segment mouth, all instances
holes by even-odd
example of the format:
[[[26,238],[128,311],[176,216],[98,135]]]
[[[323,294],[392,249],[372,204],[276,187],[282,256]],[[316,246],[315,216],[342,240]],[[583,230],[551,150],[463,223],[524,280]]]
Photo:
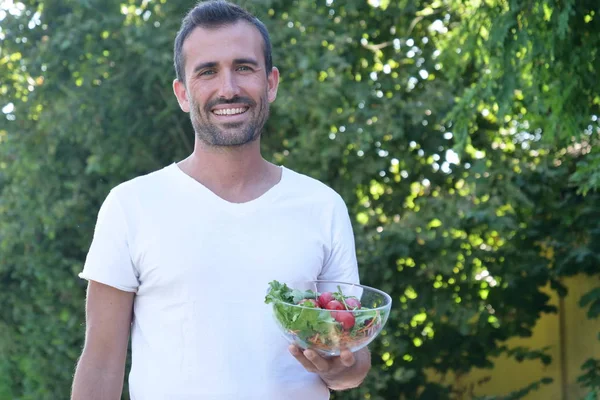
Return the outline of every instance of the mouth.
[[[212,114],[219,117],[232,117],[242,115],[246,113],[249,109],[249,107],[247,106],[242,106],[238,107],[220,108],[215,108],[211,110]]]

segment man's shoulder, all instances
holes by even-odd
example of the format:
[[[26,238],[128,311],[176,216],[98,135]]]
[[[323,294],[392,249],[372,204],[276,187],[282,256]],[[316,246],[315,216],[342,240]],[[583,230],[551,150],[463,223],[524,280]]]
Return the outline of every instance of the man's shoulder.
[[[150,195],[154,193],[159,193],[165,190],[167,185],[171,182],[172,170],[174,163],[161,168],[139,175],[124,181],[113,187],[111,191],[115,193],[120,197],[136,196],[143,195]]]
[[[307,174],[285,167],[286,178],[290,184],[286,186],[298,195],[303,195],[308,196],[314,199],[319,199],[323,201],[327,201],[337,203],[343,201],[339,193],[327,184]]]

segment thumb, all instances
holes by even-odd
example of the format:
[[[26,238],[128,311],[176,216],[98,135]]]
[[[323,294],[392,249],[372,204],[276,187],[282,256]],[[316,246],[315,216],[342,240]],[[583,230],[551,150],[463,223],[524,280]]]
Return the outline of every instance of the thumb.
[[[340,355],[340,360],[342,364],[346,367],[350,367],[354,365],[355,363],[355,358],[353,354],[353,353],[348,350],[343,350]]]

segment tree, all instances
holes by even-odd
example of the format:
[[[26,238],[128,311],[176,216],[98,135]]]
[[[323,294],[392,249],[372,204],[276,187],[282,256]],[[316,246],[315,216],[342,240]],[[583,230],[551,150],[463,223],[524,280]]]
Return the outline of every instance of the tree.
[[[600,39],[596,33],[600,27],[599,8],[595,0],[542,0],[528,1],[506,0],[448,2],[448,9],[454,17],[448,24],[449,34],[438,35],[436,42],[446,56],[442,57],[450,67],[451,81],[461,81],[464,89],[457,94],[458,100],[448,117],[456,121],[460,148],[469,141],[469,132],[477,129],[477,115],[468,111],[475,108],[486,119],[509,131],[524,131],[524,144],[528,144],[527,133],[537,142],[542,138],[546,152],[558,148],[564,152],[570,146],[579,153],[576,171],[567,178],[583,194],[600,186],[600,154],[597,146],[600,136],[598,117],[600,113],[600,98],[598,94],[596,80],[600,67]],[[430,15],[444,7],[440,1],[422,10],[421,15]]]

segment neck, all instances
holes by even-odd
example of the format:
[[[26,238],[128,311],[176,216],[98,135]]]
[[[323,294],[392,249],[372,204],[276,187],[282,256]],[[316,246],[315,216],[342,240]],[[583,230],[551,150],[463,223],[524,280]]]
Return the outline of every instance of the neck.
[[[280,170],[274,165],[265,160],[262,156],[260,150],[260,140],[256,140],[243,146],[237,147],[211,147],[196,140],[193,153],[187,158],[178,164],[181,169],[190,176],[224,199],[234,202],[242,202],[251,200],[263,194],[278,182],[280,178]]]

